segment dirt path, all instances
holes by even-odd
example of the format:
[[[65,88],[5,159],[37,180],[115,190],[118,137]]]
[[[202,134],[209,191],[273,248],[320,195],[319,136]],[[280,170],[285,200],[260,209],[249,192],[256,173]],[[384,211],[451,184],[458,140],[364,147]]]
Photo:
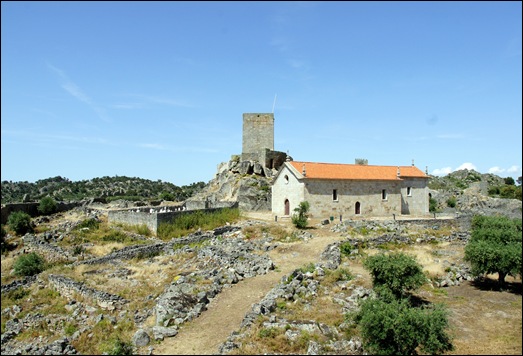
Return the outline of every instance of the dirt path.
[[[161,344],[154,346],[153,355],[209,355],[218,353],[218,348],[234,330],[238,330],[245,315],[251,311],[252,305],[262,300],[271,289],[278,284],[284,275],[289,275],[294,269],[299,268],[311,262],[317,262],[326,246],[343,238],[328,233],[328,227],[315,231],[311,231],[315,237],[307,242],[299,242],[281,246],[270,252],[270,256],[277,268],[270,273],[243,280],[229,288],[225,289],[210,302],[207,310],[194,320],[184,325],[175,337],[165,339]],[[266,220],[271,217],[256,216],[259,220]]]
[[[241,281],[230,288],[225,289],[210,302],[208,309],[196,319],[183,325],[177,336],[165,339],[162,343],[153,346],[153,355],[169,354],[174,355],[210,355],[218,353],[218,348],[232,332],[238,330],[245,315],[251,311],[252,305],[260,301],[272,288],[278,284],[284,275],[289,275],[293,270],[318,261],[322,251],[331,243],[344,239],[331,231],[329,226],[320,226],[315,222],[308,225],[315,227],[309,230],[314,236],[312,240],[281,245],[269,254],[277,268],[270,273]],[[521,354],[521,291],[514,293],[508,292],[504,293],[482,290],[467,283],[443,290],[442,295],[431,295],[432,302],[444,302],[450,309],[452,331],[456,334],[455,349],[449,354]],[[414,254],[427,271],[433,273],[444,273],[444,264],[435,262],[435,258],[425,245],[411,247],[408,252]],[[361,274],[365,279],[371,281],[368,273],[360,264],[354,263],[349,267],[355,275]],[[271,215],[249,214],[248,218],[275,222]],[[448,246],[444,242],[436,249],[453,248],[458,255],[462,254],[462,246]],[[288,221],[278,221],[278,225],[292,224]],[[450,260],[454,261],[450,256],[446,256]],[[521,290],[520,278],[518,284]]]

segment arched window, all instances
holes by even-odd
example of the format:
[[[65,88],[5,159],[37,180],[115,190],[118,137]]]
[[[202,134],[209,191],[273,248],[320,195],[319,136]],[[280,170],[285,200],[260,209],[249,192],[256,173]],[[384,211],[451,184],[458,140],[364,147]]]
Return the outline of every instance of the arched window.
[[[356,202],[355,207],[355,213],[356,215],[360,215],[361,211],[360,209],[361,205],[360,202]]]

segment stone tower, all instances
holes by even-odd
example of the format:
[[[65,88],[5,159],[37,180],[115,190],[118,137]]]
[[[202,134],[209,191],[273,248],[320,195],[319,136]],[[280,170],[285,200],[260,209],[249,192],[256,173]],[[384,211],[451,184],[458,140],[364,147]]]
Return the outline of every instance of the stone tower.
[[[260,160],[260,155],[264,156],[265,150],[274,151],[274,113],[243,113],[243,131],[242,154],[242,161],[255,160]]]

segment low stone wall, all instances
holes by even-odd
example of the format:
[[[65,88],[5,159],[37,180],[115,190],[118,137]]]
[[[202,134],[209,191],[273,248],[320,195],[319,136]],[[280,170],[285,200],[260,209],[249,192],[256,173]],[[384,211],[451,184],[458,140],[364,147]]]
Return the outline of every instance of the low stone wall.
[[[108,219],[109,223],[122,223],[132,225],[140,225],[145,224],[153,233],[157,233],[159,225],[162,223],[167,223],[171,222],[178,217],[183,215],[192,214],[198,211],[213,212],[221,210],[221,209],[237,207],[237,203],[225,202],[218,202],[212,203],[212,207],[209,207],[210,203],[205,201],[203,202],[196,202],[197,204],[190,203],[189,206],[193,207],[202,205],[200,203],[208,207],[201,209],[190,209],[186,206],[180,207],[143,207],[120,210],[113,210],[108,212]]]
[[[84,284],[63,276],[50,274],[48,277],[49,282],[61,294],[70,298],[72,298],[75,291],[87,299],[95,300],[98,305],[103,309],[112,310],[119,306],[128,302],[127,300],[117,295],[115,295],[88,287]]]

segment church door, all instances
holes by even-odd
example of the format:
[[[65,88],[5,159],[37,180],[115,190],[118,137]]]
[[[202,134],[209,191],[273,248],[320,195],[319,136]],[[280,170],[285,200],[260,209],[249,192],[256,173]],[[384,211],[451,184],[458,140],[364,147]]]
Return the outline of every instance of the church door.
[[[284,208],[285,214],[283,215],[289,215],[290,213],[290,204],[288,199],[286,199],[284,203]]]

